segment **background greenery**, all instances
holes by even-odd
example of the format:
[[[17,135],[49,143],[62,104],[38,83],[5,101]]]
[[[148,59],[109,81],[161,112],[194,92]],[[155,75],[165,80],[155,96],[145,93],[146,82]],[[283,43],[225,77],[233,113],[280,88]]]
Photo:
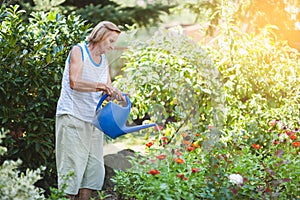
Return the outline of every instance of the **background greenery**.
[[[293,146],[293,142],[299,141],[299,57],[299,31],[295,25],[299,18],[299,11],[291,9],[290,5],[299,6],[296,1],[277,1],[273,0],[263,1],[197,1],[181,3],[174,1],[160,1],[153,4],[146,2],[139,6],[126,6],[109,1],[103,1],[101,5],[81,4],[77,1],[47,1],[43,4],[39,1],[14,1],[4,1],[1,7],[0,14],[1,29],[0,36],[1,61],[0,90],[0,110],[1,132],[7,132],[7,136],[2,141],[7,150],[0,161],[21,159],[23,162],[18,169],[25,172],[27,168],[36,169],[43,165],[47,168],[41,172],[42,178],[37,185],[45,188],[49,196],[51,186],[56,186],[56,176],[54,146],[54,120],[56,104],[60,90],[60,83],[65,59],[72,45],[82,41],[94,23],[107,18],[123,26],[127,36],[124,40],[128,48],[122,56],[124,68],[115,73],[123,75],[116,77],[114,84],[130,94],[133,104],[130,122],[137,123],[157,122],[164,129],[159,132],[146,131],[146,139],[153,140],[160,150],[162,145],[170,144],[170,148],[151,152],[153,157],[159,153],[171,155],[176,147],[187,147],[181,142],[187,140],[198,148],[195,152],[186,151],[183,156],[187,164],[183,166],[174,164],[165,169],[166,163],[153,165],[137,166],[141,173],[131,177],[133,172],[125,173],[115,177],[120,195],[142,197],[152,188],[162,191],[160,198],[172,198],[188,195],[191,199],[195,197],[204,198],[286,198],[295,199],[299,193],[299,147]],[[168,31],[161,29],[154,33],[148,28],[157,23],[166,28],[188,22],[183,17],[187,10],[195,15],[193,23],[200,24],[198,29],[201,38],[194,38],[197,44],[183,35],[188,33],[184,27],[174,26]],[[248,178],[249,182],[242,187],[228,183],[228,174],[238,173]],[[203,165],[198,176],[191,182],[178,182],[192,173],[185,168],[198,167],[197,162]],[[145,27],[154,37],[137,40],[135,27]],[[157,178],[147,173],[153,167],[157,168],[167,179]],[[171,185],[180,183],[180,193],[176,193]],[[179,180],[176,173],[186,173]],[[224,154],[230,159],[219,159]],[[275,122],[276,126],[270,126],[269,121]],[[60,192],[53,191],[53,195],[59,196]],[[253,148],[252,144],[259,145],[259,149]],[[168,24],[161,24],[162,20],[166,20]],[[295,135],[296,139],[291,139],[290,135]],[[200,195],[198,188],[203,188]],[[201,181],[204,185],[197,185]],[[193,192],[186,192],[194,188]],[[141,191],[137,195],[134,191]],[[221,167],[214,168],[216,164]]]

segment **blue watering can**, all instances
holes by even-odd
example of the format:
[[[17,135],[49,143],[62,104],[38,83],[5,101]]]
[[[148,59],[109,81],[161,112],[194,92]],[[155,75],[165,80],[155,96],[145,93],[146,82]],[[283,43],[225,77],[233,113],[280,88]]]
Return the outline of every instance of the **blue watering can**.
[[[127,106],[123,107],[111,101],[107,103],[104,107],[101,108],[103,101],[109,96],[106,94],[102,96],[102,97],[99,101],[99,102],[96,108],[96,113],[94,118],[92,124],[105,133],[105,134],[114,139],[118,137],[127,133],[138,131],[142,129],[148,128],[154,126],[156,126],[156,124],[149,124],[133,126],[129,127],[130,126],[126,126],[126,122],[130,113],[131,105],[130,99],[127,95],[123,94],[125,97],[127,102]]]

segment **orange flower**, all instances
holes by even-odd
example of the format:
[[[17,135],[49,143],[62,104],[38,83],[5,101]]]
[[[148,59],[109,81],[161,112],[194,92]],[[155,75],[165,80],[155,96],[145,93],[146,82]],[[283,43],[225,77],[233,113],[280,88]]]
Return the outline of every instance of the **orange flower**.
[[[257,144],[253,144],[252,147],[256,149],[261,149],[261,146]]]
[[[166,155],[165,154],[161,154],[161,155],[156,156],[157,159],[162,160],[166,158]]]
[[[150,142],[146,143],[146,146],[150,148],[153,144],[153,142]]]
[[[192,142],[188,140],[182,140],[182,144],[187,145],[193,144],[192,143]]]
[[[188,151],[192,151],[195,150],[195,147],[191,146],[188,146],[187,149]]]
[[[298,137],[294,134],[292,134],[291,136],[290,134],[290,139],[293,140],[294,140]]]
[[[188,136],[188,134],[186,133],[181,133],[182,137],[184,138]]]
[[[148,173],[152,175],[156,175],[161,173],[156,169],[151,169],[151,171],[150,169]]]
[[[198,137],[201,135],[198,133],[196,133],[195,136]]]
[[[185,162],[183,159],[179,158],[174,158],[174,161],[179,164],[181,164]]]
[[[298,141],[294,142],[292,142],[292,145],[295,147],[300,147],[300,142]]]
[[[200,147],[200,144],[195,142],[195,143],[192,144],[193,147],[198,148]]]
[[[200,170],[198,168],[192,168],[192,173],[196,173]]]

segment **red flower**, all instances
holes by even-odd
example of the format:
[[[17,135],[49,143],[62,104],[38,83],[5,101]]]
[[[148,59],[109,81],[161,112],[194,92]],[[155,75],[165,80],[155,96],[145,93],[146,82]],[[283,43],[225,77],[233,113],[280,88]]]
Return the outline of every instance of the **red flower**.
[[[261,146],[257,144],[253,144],[252,147],[256,149],[261,149]]]
[[[297,136],[295,134],[291,134],[293,135],[290,135],[290,139],[293,140],[297,139]]]
[[[150,148],[153,144],[153,142],[150,142],[146,143],[146,146]]]
[[[148,173],[152,175],[156,175],[161,173],[156,169],[151,169],[151,171],[150,169]]]
[[[163,126],[158,126],[158,125],[153,128],[158,131],[159,131],[163,129]]]
[[[272,189],[268,187],[266,189],[267,194],[268,193],[272,192]]]
[[[166,141],[169,139],[165,136],[164,135],[161,139],[161,140]]]
[[[174,158],[174,161],[179,164],[181,164],[185,162],[183,159],[179,158]]]
[[[183,180],[188,180],[188,178],[183,175],[185,174],[178,174],[175,176]]]
[[[166,158],[166,155],[165,154],[161,154],[161,155],[156,156],[157,159],[162,160]]]
[[[200,170],[198,168],[192,168],[192,173],[196,173]]]
[[[273,145],[276,145],[280,143],[280,141],[276,140],[274,140],[273,143]]]
[[[177,156],[181,156],[182,155],[182,151],[181,153],[178,149],[175,153]]]
[[[195,150],[195,147],[191,146],[188,146],[187,149],[188,151],[192,151]]]
[[[292,145],[295,147],[300,147],[300,142],[298,141],[294,142],[292,142]]]
[[[209,130],[212,130],[213,129],[213,125],[209,124],[208,127]]]
[[[201,135],[198,133],[196,133],[195,136],[198,137]]]
[[[145,165],[146,163],[146,161],[141,161],[140,163],[141,165]]]

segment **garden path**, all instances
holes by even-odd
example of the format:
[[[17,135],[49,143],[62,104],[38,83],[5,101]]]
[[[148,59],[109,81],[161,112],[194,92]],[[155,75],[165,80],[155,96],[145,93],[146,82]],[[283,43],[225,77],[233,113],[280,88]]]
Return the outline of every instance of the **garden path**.
[[[117,139],[113,141],[106,141],[103,147],[104,155],[104,156],[110,154],[114,154],[125,149],[130,149],[136,152],[139,152],[143,154],[145,153],[145,145],[143,142],[134,140],[135,139],[129,138],[125,138],[127,139]]]

